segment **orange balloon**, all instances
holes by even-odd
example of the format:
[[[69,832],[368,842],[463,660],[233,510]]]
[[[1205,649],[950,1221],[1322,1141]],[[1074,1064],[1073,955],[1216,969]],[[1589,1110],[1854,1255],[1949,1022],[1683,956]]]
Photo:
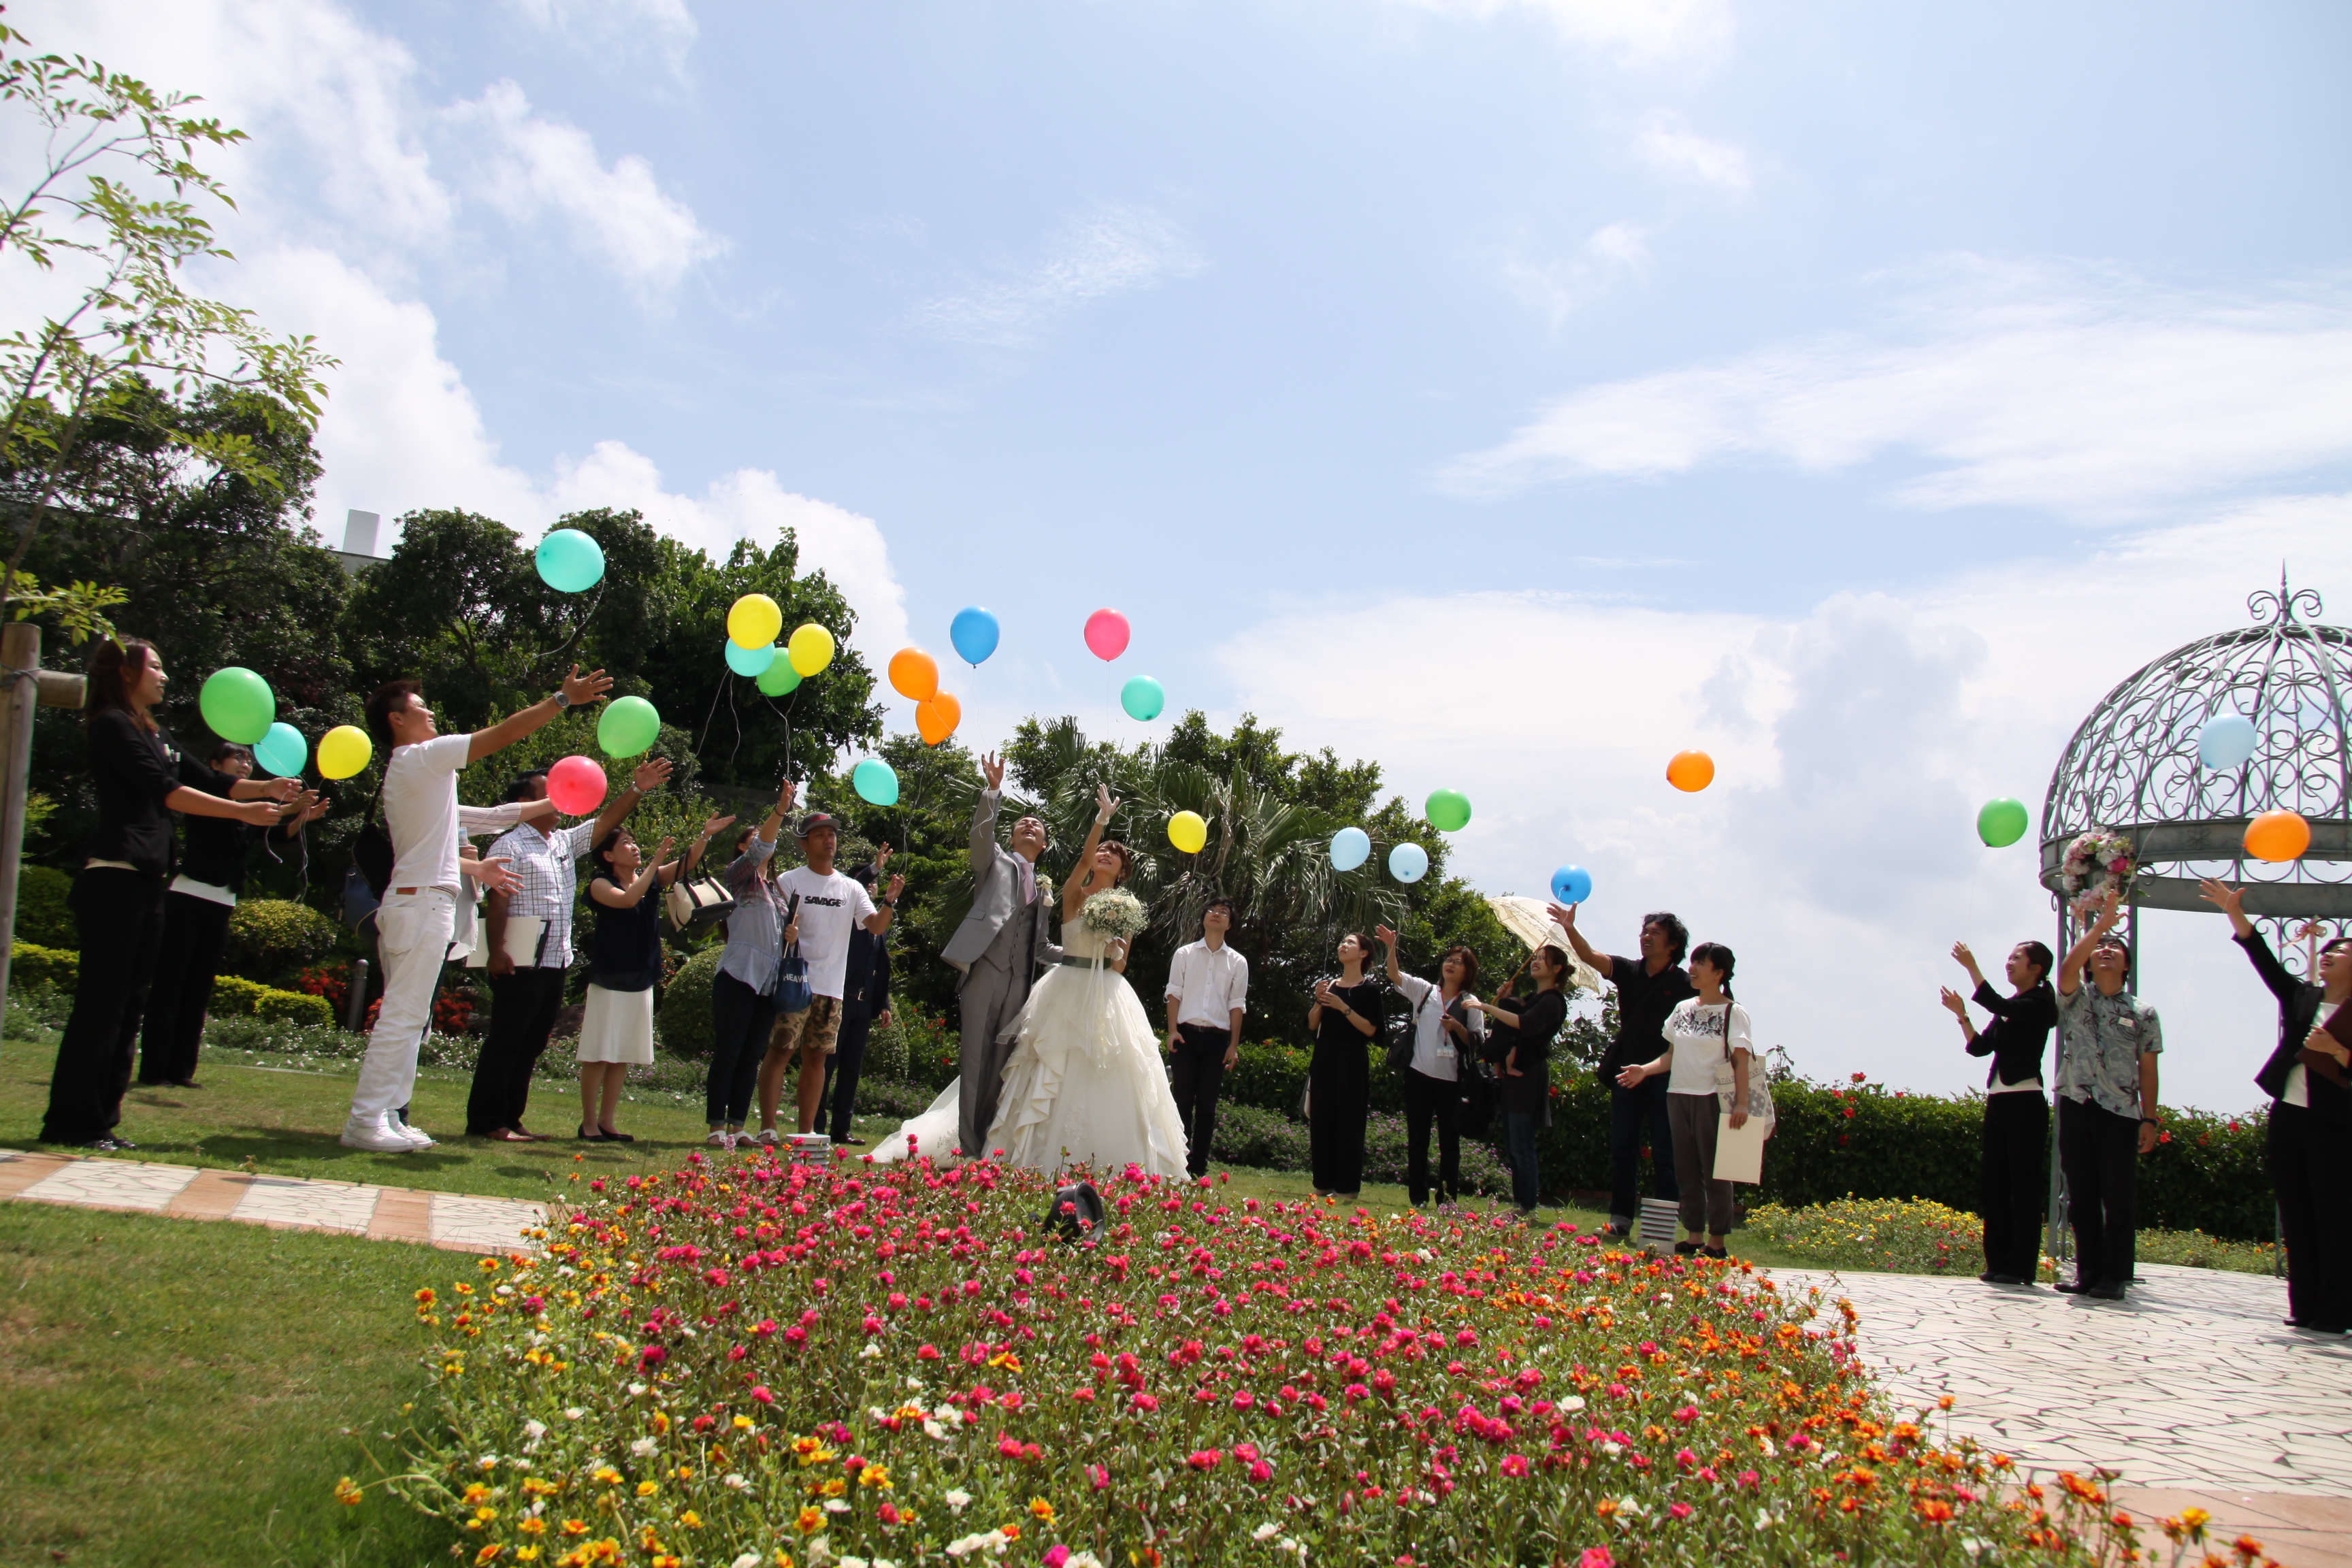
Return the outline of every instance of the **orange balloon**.
[[[2278,863],[2297,859],[2309,848],[2312,834],[2307,821],[2294,811],[2281,809],[2266,812],[2254,817],[2244,833],[2244,847],[2251,855],[2266,862]]]
[[[1666,769],[1666,780],[1678,790],[1695,793],[1705,789],[1712,783],[1716,770],[1712,758],[1704,751],[1687,750],[1677,753],[1671,759]]]
[[[930,699],[939,692],[940,679],[937,662],[932,657],[919,648],[910,647],[895,653],[889,662],[887,673],[890,683],[900,694],[919,703]]]
[[[961,723],[961,704],[950,692],[939,691],[918,705],[916,716],[919,732],[926,744],[936,746],[952,735]]]

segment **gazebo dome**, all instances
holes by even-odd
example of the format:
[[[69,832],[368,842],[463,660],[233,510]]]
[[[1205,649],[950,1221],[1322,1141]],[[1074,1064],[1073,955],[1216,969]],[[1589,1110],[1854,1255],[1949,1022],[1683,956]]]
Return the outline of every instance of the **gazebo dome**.
[[[2248,884],[2247,912],[2274,920],[2352,917],[2352,746],[2347,746],[2347,699],[2352,699],[2352,629],[2315,624],[2324,605],[2315,591],[2290,589],[2283,574],[2278,590],[2256,592],[2247,602],[2252,626],[2204,637],[2150,662],[2117,685],[2078,727],[2054,770],[2043,807],[2040,879],[2055,893],[2067,845],[2081,832],[2099,826],[2131,837],[2142,868],[2132,888],[2135,902],[2156,909],[2206,910],[2196,884],[2206,874]],[[2297,861],[2273,866],[2246,856],[2242,838],[2252,816],[2282,807],[2300,814],[2312,827],[2310,850]],[[2234,712],[2253,723],[2257,745],[2249,762],[2227,773],[2207,769],[2199,759],[2199,735],[2209,721]]]

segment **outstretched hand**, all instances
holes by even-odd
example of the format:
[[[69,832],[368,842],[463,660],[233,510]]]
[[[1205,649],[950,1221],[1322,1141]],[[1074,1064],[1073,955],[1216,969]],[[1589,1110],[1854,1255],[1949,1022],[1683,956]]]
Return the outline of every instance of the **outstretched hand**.
[[[1108,825],[1119,804],[1118,799],[1111,795],[1105,782],[1097,781],[1097,824]]]
[[[603,699],[613,684],[612,679],[601,668],[583,677],[575,664],[571,668],[571,673],[562,683],[562,690],[572,705],[576,706]]]
[[[1966,999],[1950,987],[1941,988],[1941,1005],[1965,1022],[1968,1018]]]
[[[988,789],[992,792],[1001,792],[1006,764],[1003,758],[992,752],[982,754],[979,760],[980,765]]]
[[[1576,906],[1553,901],[1548,905],[1547,912],[1550,919],[1559,924],[1564,931],[1572,931],[1575,926]]]
[[[1398,937],[1392,928],[1382,925],[1375,927],[1374,935],[1385,946],[1393,949],[1398,945]]]
[[[633,773],[632,787],[641,795],[657,788],[667,780],[672,771],[672,764],[667,759],[656,757],[639,765]]]
[[[2116,924],[2120,919],[2122,889],[2118,885],[2109,889],[2100,900],[2099,912],[2093,927],[2095,932],[2104,934]]]
[[[2246,890],[2243,887],[2232,888],[2216,879],[2209,877],[2200,879],[2200,895],[2235,922],[2243,918],[2243,905]]]

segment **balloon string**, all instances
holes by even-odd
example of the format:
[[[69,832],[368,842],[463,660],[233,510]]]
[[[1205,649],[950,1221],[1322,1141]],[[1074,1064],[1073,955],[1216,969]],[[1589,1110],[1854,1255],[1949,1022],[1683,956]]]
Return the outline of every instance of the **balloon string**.
[[[563,642],[541,653],[531,656],[528,662],[530,667],[536,667],[543,660],[561,654],[577,642],[599,606],[607,579],[600,578],[595,586],[595,594],[575,626]]]

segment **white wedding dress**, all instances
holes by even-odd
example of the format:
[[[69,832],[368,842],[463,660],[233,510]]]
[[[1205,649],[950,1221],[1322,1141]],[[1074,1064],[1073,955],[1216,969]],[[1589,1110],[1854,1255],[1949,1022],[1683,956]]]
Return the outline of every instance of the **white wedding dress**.
[[[1127,978],[1102,961],[1103,940],[1080,921],[1067,929],[1066,954],[1083,963],[1055,965],[1036,981],[1016,1022],[1018,1039],[1005,1067],[995,1119],[986,1142],[992,1156],[1049,1172],[1083,1163],[1098,1174],[1116,1174],[1132,1163],[1150,1174],[1181,1178],[1185,1170],[1185,1134],[1149,1017]],[[928,1109],[879,1144],[872,1156],[878,1163],[906,1159],[912,1151],[945,1163],[958,1148],[961,1081],[950,1083]]]

